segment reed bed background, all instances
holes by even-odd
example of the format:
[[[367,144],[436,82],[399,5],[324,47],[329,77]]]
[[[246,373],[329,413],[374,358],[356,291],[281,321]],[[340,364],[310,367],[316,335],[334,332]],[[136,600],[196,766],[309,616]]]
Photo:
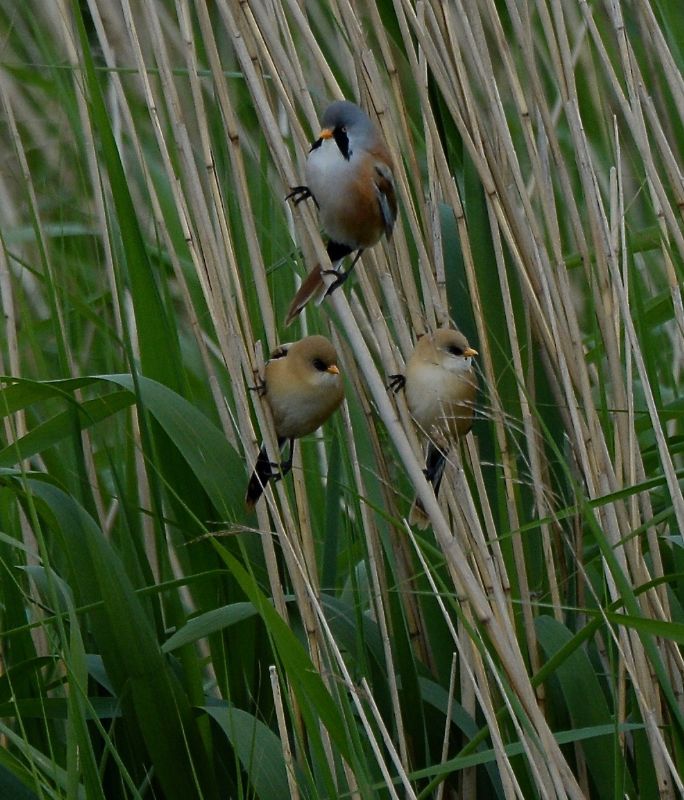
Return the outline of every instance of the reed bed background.
[[[0,796],[17,798],[611,798],[668,798],[683,794],[684,499],[681,486],[684,226],[682,20],[676,1],[325,0],[2,2],[0,197],[1,399],[5,435],[0,464]],[[284,202],[289,187],[302,182],[306,154],[326,103],[341,96],[359,102],[379,124],[393,154],[401,214],[393,239],[366,252],[353,280],[286,330],[282,322],[298,281],[325,254],[314,208]],[[314,331],[331,336],[341,355],[348,399],[340,413],[301,446],[292,476],[269,489],[253,516],[243,506],[245,484],[262,436],[273,446],[272,423],[253,386],[271,348]],[[450,323],[462,328],[481,355],[476,427],[452,458],[438,506],[423,478],[421,442],[401,398],[386,391],[387,376],[400,371],[419,334]],[[417,533],[405,519],[417,491],[431,514],[432,529]]]

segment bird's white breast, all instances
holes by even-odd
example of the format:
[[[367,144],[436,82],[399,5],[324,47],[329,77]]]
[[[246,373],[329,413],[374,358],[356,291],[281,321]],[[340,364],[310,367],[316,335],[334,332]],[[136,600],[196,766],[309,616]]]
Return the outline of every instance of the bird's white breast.
[[[442,398],[444,394],[444,385],[447,374],[444,370],[437,366],[429,363],[425,363],[413,366],[410,373],[407,369],[406,397],[408,408],[420,427],[429,431],[435,422],[440,412]]]
[[[461,401],[465,390],[470,383],[468,378],[471,368],[471,359],[461,359],[458,363],[458,369],[452,370],[431,362],[414,362],[407,365],[406,397],[408,408],[419,426],[425,431],[429,431],[443,419],[451,404]]]
[[[354,153],[352,152],[349,160],[345,159],[334,139],[324,139],[321,145],[312,150],[308,155],[306,167],[307,185],[316,198],[319,205],[327,200],[331,200],[336,194],[340,184],[346,183],[350,178]]]
[[[327,235],[334,241],[354,247],[356,243],[349,241],[349,230],[342,223],[350,210],[350,199],[349,188],[354,179],[357,165],[356,156],[352,148],[349,160],[345,159],[333,138],[322,141],[320,146],[310,152],[307,160],[306,171],[307,185],[318,205],[321,224]]]

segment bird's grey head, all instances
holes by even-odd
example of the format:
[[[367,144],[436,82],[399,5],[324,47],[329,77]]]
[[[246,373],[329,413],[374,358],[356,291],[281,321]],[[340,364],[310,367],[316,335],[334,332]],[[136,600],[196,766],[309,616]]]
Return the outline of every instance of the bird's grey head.
[[[338,127],[351,127],[357,125],[373,126],[367,114],[357,105],[349,101],[343,100],[341,101],[335,101],[326,108],[321,121],[324,128],[334,129]]]
[[[321,121],[323,138],[333,137],[344,154],[347,158],[355,148],[363,149],[371,146],[376,135],[375,126],[365,112],[357,105],[349,101],[336,101],[326,108]]]

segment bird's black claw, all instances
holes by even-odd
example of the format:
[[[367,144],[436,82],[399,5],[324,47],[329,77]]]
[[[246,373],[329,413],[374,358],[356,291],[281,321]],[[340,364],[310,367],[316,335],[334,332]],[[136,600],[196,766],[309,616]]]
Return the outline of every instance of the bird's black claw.
[[[280,481],[287,473],[291,467],[286,468],[287,465],[276,462],[268,462],[264,467],[268,466],[269,471],[268,474],[262,473],[260,478],[271,480],[275,482]]]
[[[287,194],[285,199],[288,200],[293,199],[295,205],[296,205],[305,200],[312,197],[311,192],[307,186],[301,185],[299,186],[291,187],[291,191]]]
[[[257,392],[262,397],[266,390],[266,385],[264,381],[259,378],[257,383],[255,385],[247,387],[249,391]]]
[[[277,468],[277,472],[271,476],[274,481],[278,481],[282,479],[291,471],[292,467],[292,460],[288,460],[279,464],[271,465]]]
[[[395,394],[404,389],[406,382],[406,377],[402,374],[388,375],[389,381],[387,388],[395,393]]]
[[[327,289],[324,296],[325,298],[331,294],[345,282],[348,276],[348,272],[339,271],[334,269],[321,270],[321,274],[331,274],[336,276],[336,279]]]

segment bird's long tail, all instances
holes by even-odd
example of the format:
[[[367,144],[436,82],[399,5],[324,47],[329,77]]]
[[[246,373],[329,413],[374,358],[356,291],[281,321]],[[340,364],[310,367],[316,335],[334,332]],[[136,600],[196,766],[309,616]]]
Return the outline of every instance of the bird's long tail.
[[[323,280],[321,264],[317,264],[305,278],[291,303],[284,323],[288,327],[309,301],[313,299],[319,305],[326,295],[326,286]],[[332,270],[338,270],[343,259],[353,251],[350,247],[330,240],[327,244],[326,249],[332,265]]]
[[[436,497],[438,494],[446,463],[446,454],[441,450],[432,442],[429,442],[428,448],[425,473],[428,481],[433,487]],[[429,518],[422,503],[419,498],[416,498],[409,512],[409,524],[414,525],[421,530],[427,528],[429,523]]]
[[[266,446],[262,445],[258,455],[254,470],[250,478],[247,489],[245,500],[245,504],[249,510],[253,509],[255,505],[261,496],[267,483],[272,476],[272,465],[270,461],[266,450]]]
[[[314,299],[318,305],[324,298],[326,289],[323,279],[320,265],[316,265],[312,271],[306,276],[291,303],[286,316],[285,325],[289,326],[310,300]]]

